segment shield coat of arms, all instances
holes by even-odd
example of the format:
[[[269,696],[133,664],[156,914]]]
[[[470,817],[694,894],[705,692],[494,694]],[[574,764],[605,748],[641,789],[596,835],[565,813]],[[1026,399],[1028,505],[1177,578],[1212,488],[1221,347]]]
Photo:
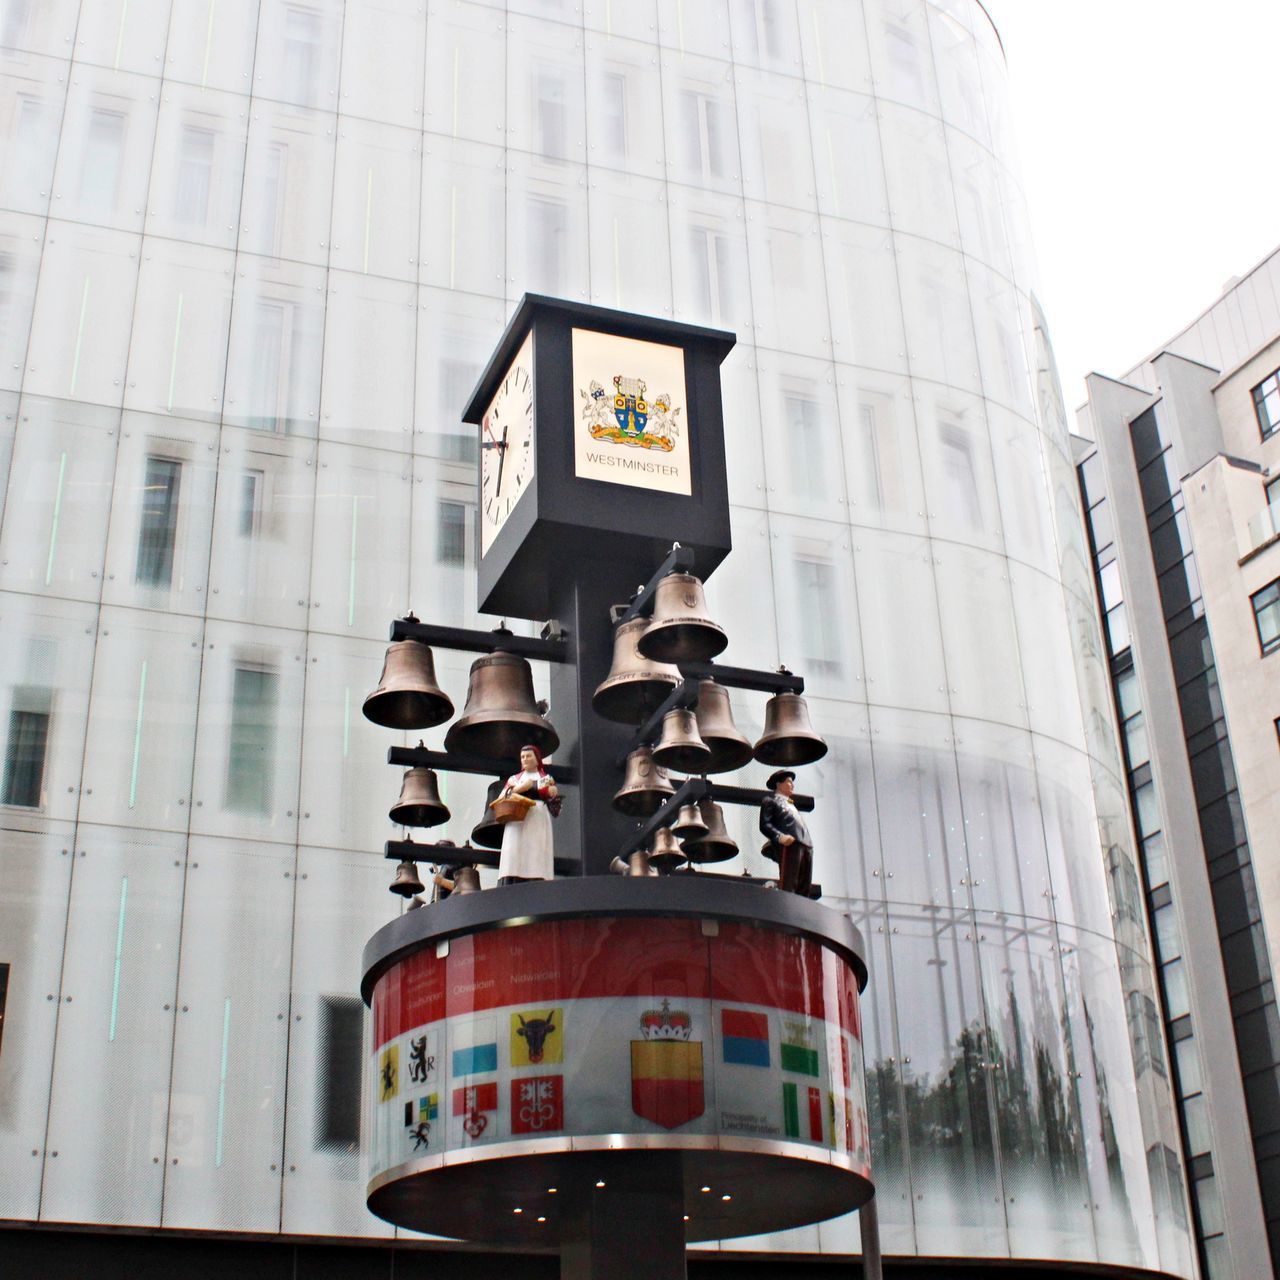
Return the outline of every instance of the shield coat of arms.
[[[690,1040],[693,1020],[687,1012],[671,1010],[669,1000],[663,999],[661,1010],[647,1010],[640,1018],[642,1040],[631,1040],[632,1107],[635,1114],[667,1129],[674,1129],[702,1115],[705,1109],[702,1042]]]

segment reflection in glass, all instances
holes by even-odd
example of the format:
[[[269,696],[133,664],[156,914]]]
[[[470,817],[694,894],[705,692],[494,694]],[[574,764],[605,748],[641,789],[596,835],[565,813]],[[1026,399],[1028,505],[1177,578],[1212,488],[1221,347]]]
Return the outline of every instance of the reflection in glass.
[[[236,667],[233,679],[231,717],[224,802],[226,808],[235,812],[268,815],[271,811],[278,691],[278,677],[274,672],[252,667]]]
[[[147,456],[135,574],[137,583],[148,586],[169,587],[172,578],[182,463],[167,458]]]
[[[39,808],[42,802],[42,789],[52,698],[51,690],[26,687],[14,688],[5,751],[3,786],[3,801],[4,805]]]

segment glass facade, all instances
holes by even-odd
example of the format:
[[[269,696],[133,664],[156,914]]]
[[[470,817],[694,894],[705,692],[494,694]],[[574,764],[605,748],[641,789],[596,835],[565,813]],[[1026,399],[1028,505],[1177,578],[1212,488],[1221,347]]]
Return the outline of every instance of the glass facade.
[[[740,342],[722,369],[736,550],[707,586],[736,664],[801,669],[831,754],[806,774],[826,900],[852,913],[871,949],[865,1025],[873,1149],[887,1252],[1076,1259],[1193,1274],[1186,1197],[1145,925],[1129,904],[1138,876],[1072,459],[1011,152],[1003,51],[975,0],[189,0],[9,0],[0,19],[0,468],[0,697],[9,699],[0,813],[0,963],[8,972],[0,1066],[0,1218],[243,1232],[384,1236],[391,1230],[364,1210],[358,1115],[360,946],[393,911],[381,849],[396,781],[383,762],[387,737],[358,714],[397,612],[475,626],[475,442],[458,415],[509,313],[526,289],[735,330]],[[724,1247],[841,1254],[859,1247],[854,1218]],[[483,779],[441,778],[459,842],[482,813]],[[728,815],[748,871],[763,871],[752,813]],[[438,652],[438,677],[460,703],[468,661]],[[734,697],[739,727],[759,733],[763,700]]]

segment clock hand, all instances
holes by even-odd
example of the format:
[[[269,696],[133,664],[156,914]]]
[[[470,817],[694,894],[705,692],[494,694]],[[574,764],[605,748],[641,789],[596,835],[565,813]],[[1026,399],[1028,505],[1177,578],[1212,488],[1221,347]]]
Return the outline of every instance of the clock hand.
[[[507,448],[507,439],[509,428],[509,424],[504,426],[503,438],[501,442],[501,450],[499,458],[499,466],[495,490],[495,497],[500,497],[501,493],[503,472],[505,464],[505,459]]]

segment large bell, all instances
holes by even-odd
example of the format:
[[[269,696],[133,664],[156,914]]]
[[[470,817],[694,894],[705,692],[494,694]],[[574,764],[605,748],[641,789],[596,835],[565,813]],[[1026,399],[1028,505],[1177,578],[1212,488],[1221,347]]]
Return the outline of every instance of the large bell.
[[[727,832],[721,806],[707,797],[699,802],[699,810],[707,828],[706,834],[699,838],[687,841],[683,846],[684,851],[691,862],[700,863],[720,862],[736,856],[739,851],[737,844]]]
[[[481,820],[473,829],[470,839],[473,845],[491,849],[501,849],[503,833],[503,825],[497,821],[490,806],[496,800],[504,785],[504,779],[497,779],[489,785],[486,794],[484,814]]]
[[[612,798],[612,806],[621,813],[635,817],[650,817],[674,794],[674,789],[664,768],[654,762],[652,749],[644,745],[628,754],[623,785]]]
[[[449,728],[445,738],[445,751],[516,760],[523,745],[534,745],[545,755],[550,755],[560,743],[555,729],[539,712],[534,696],[532,673],[529,663],[518,656],[499,650],[478,659],[471,666],[467,699],[462,717]]]
[[[697,804],[691,801],[679,807],[676,819],[672,824],[672,830],[681,842],[699,839],[706,834],[708,829]]]
[[[610,870],[618,875],[648,877],[658,874],[649,864],[649,855],[641,849],[630,854],[625,861],[620,857],[615,856],[610,865]]]
[[[378,685],[363,701],[363,714],[369,721],[384,727],[403,730],[420,730],[436,726],[450,719],[455,712],[452,701],[437,684],[432,651],[425,643],[412,639],[390,643],[386,652],[383,669]]]
[[[733,720],[728,690],[713,679],[705,679],[698,682],[698,701],[695,712],[699,733],[711,754],[709,763],[701,770],[708,775],[740,769],[752,759],[753,749],[750,740],[738,730]]]
[[[429,827],[441,825],[450,819],[450,812],[439,796],[437,776],[433,770],[425,767],[413,767],[405,771],[399,798],[389,811],[389,819],[400,826]]]
[[[389,887],[390,891],[406,898],[410,898],[424,891],[424,886],[418,875],[416,863],[409,860],[400,862],[394,879]]]
[[[783,692],[771,697],[766,705],[764,733],[754,746],[754,758],[762,764],[788,767],[812,763],[822,758],[828,751],[827,743],[812,729],[806,703],[803,697],[795,693]]]
[[[451,896],[464,895],[481,891],[481,886],[477,869],[473,866],[464,866],[457,869],[454,876],[454,885]]]
[[[606,719],[626,724],[639,725],[664,701],[681,679],[677,666],[649,660],[639,653],[635,643],[650,625],[648,619],[637,617],[619,626],[615,633],[612,665],[608,675],[595,690],[592,699],[593,710]]]
[[[654,837],[653,848],[648,857],[649,864],[663,872],[669,872],[688,859],[680,847],[676,837],[670,828],[659,828]]]
[[[661,580],[655,592],[653,614],[649,625],[637,643],[638,653],[657,662],[670,663],[706,661],[723,651],[728,643],[725,631],[708,616],[702,582],[692,574],[670,573]]]
[[[699,735],[695,713],[690,710],[676,709],[664,715],[660,740],[653,750],[653,759],[663,767],[687,774],[699,774],[704,772],[712,755]]]

